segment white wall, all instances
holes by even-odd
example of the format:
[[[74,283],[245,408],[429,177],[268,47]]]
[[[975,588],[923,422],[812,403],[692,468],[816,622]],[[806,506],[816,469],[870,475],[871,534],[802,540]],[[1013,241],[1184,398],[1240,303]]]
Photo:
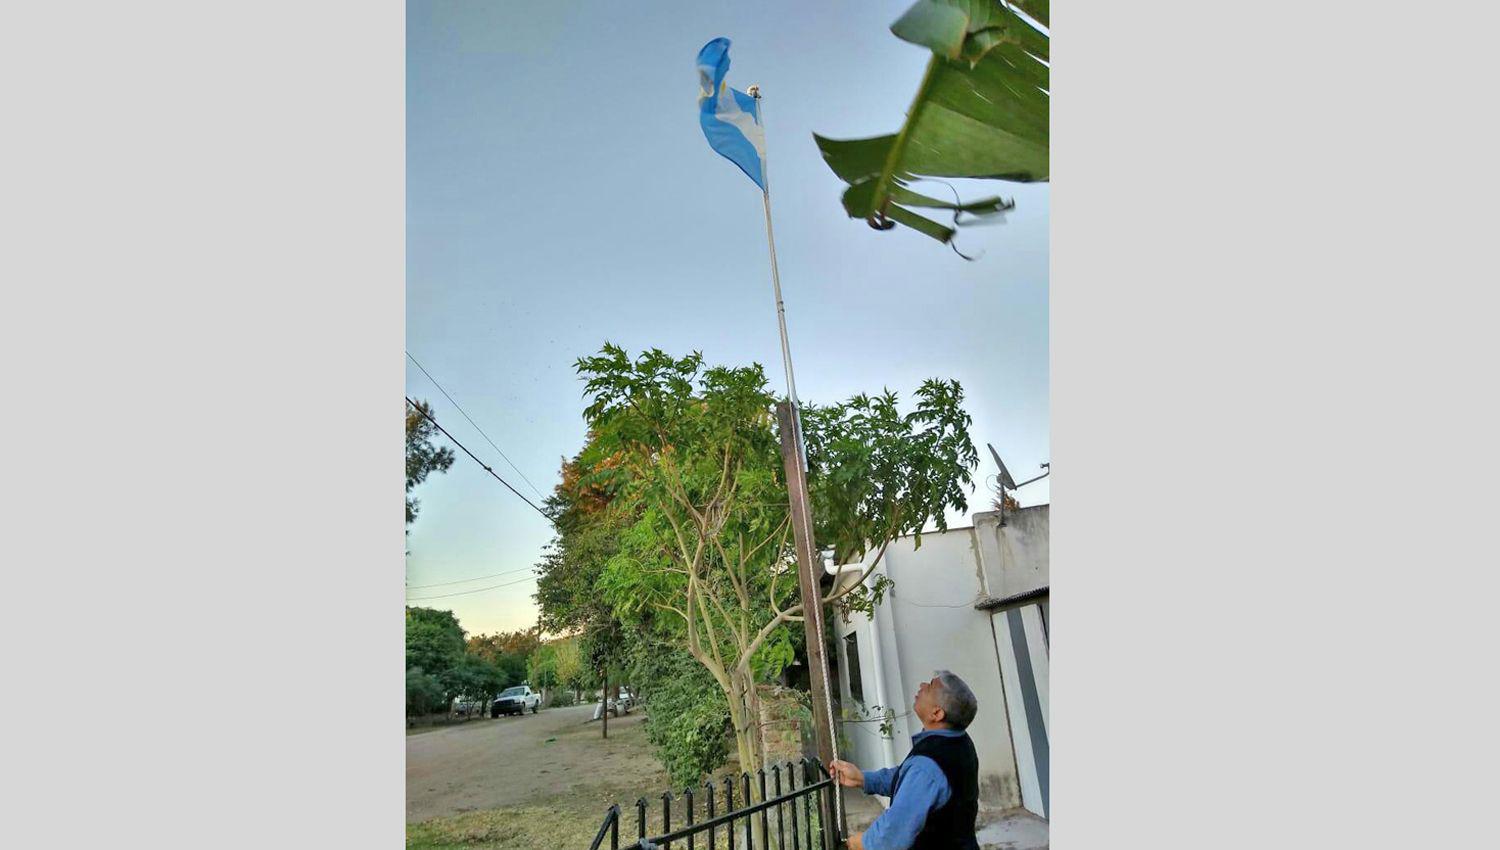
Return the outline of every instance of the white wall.
[[[994,634],[989,613],[976,610],[973,605],[992,594],[987,584],[979,534],[974,529],[964,528],[923,535],[919,549],[911,537],[892,542],[879,569],[896,582],[875,614],[873,627],[862,615],[852,615],[849,624],[837,616],[830,618],[843,662],[843,636],[853,631],[859,633],[862,676],[868,704],[890,705],[898,714],[891,748],[897,762],[911,750],[911,735],[922,730],[911,712],[911,703],[919,683],[930,679],[936,669],[949,669],[970,684],[979,702],[979,711],[968,731],[975,744],[980,763],[981,807],[990,811],[1022,805]],[[877,724],[844,723],[853,759],[863,766],[890,766]],[[875,694],[871,638],[879,634],[886,694]],[[840,691],[849,706],[847,673],[840,674]]]
[[[1004,598],[1050,586],[1050,506],[1041,505],[1006,511],[1004,529],[999,525],[999,512],[980,513],[974,516],[974,532],[978,542],[989,595],[996,598]]]

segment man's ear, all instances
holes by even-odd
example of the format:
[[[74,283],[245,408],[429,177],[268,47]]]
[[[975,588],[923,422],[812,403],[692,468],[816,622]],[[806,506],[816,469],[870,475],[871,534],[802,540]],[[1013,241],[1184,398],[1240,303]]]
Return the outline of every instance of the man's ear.
[[[946,714],[944,709],[940,707],[936,707],[933,711],[933,722],[946,723]]]

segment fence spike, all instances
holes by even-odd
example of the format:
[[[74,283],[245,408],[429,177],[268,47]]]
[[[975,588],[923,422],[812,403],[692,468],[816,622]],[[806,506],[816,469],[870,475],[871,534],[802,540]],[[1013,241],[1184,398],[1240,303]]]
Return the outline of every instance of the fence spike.
[[[778,802],[776,806],[777,822],[777,834],[778,850],[785,850],[785,825],[783,815],[784,803]],[[783,795],[781,777],[781,768],[779,764],[772,764],[773,786],[777,800],[780,801]]]
[[[734,812],[733,794],[734,790],[733,776],[726,775],[723,780],[725,788],[725,804],[726,812]],[[734,850],[735,844],[735,827],[734,818],[730,817],[726,825],[726,830],[729,850]]]
[[[715,787],[711,779],[704,782],[707,795],[707,814],[709,820],[713,820],[715,814],[714,797]],[[710,850],[717,850],[715,842],[715,827],[711,825],[709,828],[709,846]]]
[[[795,795],[796,791],[796,768],[791,759],[786,759],[786,792]],[[798,829],[796,829],[796,799],[793,795],[792,802],[792,850],[802,850],[802,845],[798,838]]]
[[[663,808],[662,835],[671,833],[671,810],[672,794],[669,789],[661,795]],[[670,846],[664,843],[663,847]]]

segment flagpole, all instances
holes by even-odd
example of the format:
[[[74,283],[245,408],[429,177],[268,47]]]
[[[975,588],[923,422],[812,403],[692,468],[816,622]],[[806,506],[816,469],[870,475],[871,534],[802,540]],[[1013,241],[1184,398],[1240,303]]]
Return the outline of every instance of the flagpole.
[[[822,716],[815,719],[820,760],[837,759],[839,755],[834,730],[831,687],[822,650],[825,628],[819,575],[822,560],[813,549],[812,514],[806,479],[807,460],[788,338],[774,239],[769,192],[768,151],[762,151],[761,168],[764,207],[772,278],[788,392],[788,417],[795,442],[790,446],[783,438],[783,454],[788,482],[790,509],[798,561],[799,583],[804,612],[804,627],[810,666],[819,668],[809,671],[814,709],[822,707]],[[842,846],[841,835],[848,828],[844,817],[842,787],[835,781],[833,785],[833,809],[825,819],[824,831],[828,845]],[[761,93],[758,85],[752,85],[747,92],[755,99],[755,122],[764,128],[761,112]]]
[[[785,319],[785,310],[779,278],[779,272],[775,248],[769,189],[768,154],[762,156],[763,205],[768,239],[771,272],[780,333],[780,337],[788,395],[795,409],[798,403],[791,357]],[[749,90],[756,103],[756,122],[764,126],[761,115],[761,95],[758,85],[752,85]],[[800,415],[798,420],[799,444],[800,442]]]

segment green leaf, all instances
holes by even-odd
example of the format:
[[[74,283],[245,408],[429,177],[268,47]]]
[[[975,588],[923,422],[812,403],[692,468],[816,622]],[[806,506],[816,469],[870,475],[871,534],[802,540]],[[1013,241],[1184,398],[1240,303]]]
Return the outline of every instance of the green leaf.
[[[895,134],[866,139],[834,140],[814,134],[814,139],[829,167],[844,181],[851,184],[874,177],[879,174],[889,154],[890,149],[896,138]]]
[[[1018,7],[1029,16],[1044,26],[1049,26],[1049,0],[1013,0],[1013,5]]]
[[[960,56],[968,24],[968,16],[959,8],[931,0],[923,0],[914,5],[891,26],[891,30],[897,37],[909,42],[927,47],[934,52],[956,59]]]
[[[942,242],[948,242],[955,232],[952,228],[944,226],[925,218],[899,206],[891,205],[886,209],[886,215],[891,219],[901,224],[923,233]]]
[[[831,170],[849,185],[842,199],[848,215],[880,224],[878,214],[946,243],[955,231],[898,205],[960,209],[978,215],[998,215],[1011,205],[998,199],[948,204],[908,192],[905,183],[922,177],[960,177],[1038,183],[1049,179],[1050,70],[1046,62],[1050,38],[997,0],[919,0],[891,27],[896,36],[934,51],[905,123],[897,134],[864,139],[836,140],[814,134],[815,141]],[[1030,16],[1045,23],[1047,3],[1015,4]]]

